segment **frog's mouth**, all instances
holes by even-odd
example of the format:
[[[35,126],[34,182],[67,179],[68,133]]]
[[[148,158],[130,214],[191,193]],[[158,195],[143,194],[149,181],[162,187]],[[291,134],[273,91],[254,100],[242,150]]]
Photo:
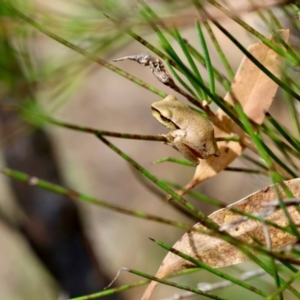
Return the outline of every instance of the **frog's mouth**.
[[[151,111],[153,116],[162,124],[168,128],[173,130],[178,129],[180,129],[176,124],[169,119],[163,116],[158,110],[153,107],[151,107]]]

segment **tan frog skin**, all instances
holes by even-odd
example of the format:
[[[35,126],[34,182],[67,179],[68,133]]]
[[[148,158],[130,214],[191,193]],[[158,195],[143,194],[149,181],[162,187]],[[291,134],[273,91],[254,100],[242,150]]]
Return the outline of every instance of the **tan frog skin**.
[[[187,159],[196,165],[200,163],[200,159],[205,159],[213,155],[219,156],[220,154],[214,135],[214,129],[209,120],[198,113],[185,104],[181,102],[175,97],[171,95],[169,95],[162,100],[153,103],[151,107],[153,116],[162,124],[172,130],[167,134],[162,136],[167,138],[167,143],[177,150]]]

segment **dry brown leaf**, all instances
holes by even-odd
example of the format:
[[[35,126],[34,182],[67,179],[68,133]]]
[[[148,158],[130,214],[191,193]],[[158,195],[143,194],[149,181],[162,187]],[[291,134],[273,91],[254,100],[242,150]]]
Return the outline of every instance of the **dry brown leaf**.
[[[258,124],[262,123],[264,119],[264,110],[268,110],[272,103],[278,87],[278,85],[273,81],[246,57],[244,57],[238,70],[231,86],[231,93],[227,93],[224,100],[233,105],[234,102],[231,96],[233,94],[243,107],[244,111],[248,117]],[[178,193],[182,195],[185,191],[190,189],[205,180],[214,176],[223,170],[237,157],[242,154],[245,147],[237,142],[222,142],[218,142],[218,146],[220,150],[220,157],[212,157],[201,161],[196,170],[193,179],[185,186],[183,190]],[[280,79],[283,66],[284,58],[262,43],[258,43],[250,46],[247,50],[273,74]],[[217,112],[219,120],[236,134],[245,137],[245,134],[220,108]],[[281,36],[283,40],[287,42],[289,37],[289,30],[282,29],[276,32]],[[215,137],[224,137],[229,135],[215,126]],[[281,43],[276,43],[276,36],[271,35],[270,40],[274,43],[282,47]]]
[[[220,239],[192,231],[184,234],[173,247],[174,248],[214,268],[219,268],[236,264],[249,260],[248,257],[241,252],[235,247],[227,243]],[[217,211],[209,216],[212,220],[220,226],[232,223],[242,218],[242,216],[231,211],[232,208],[250,214],[256,214],[267,209],[261,203],[267,203],[277,199],[277,195],[274,186],[271,185],[236,202],[223,209]],[[229,228],[227,232],[238,239],[249,243],[253,242],[252,236],[265,245],[265,237],[262,223],[251,219],[247,220]],[[157,278],[162,278],[174,272],[182,270],[191,267],[196,267],[193,264],[174,254],[170,251],[163,261],[156,275]],[[273,227],[267,226],[272,246],[272,248],[278,248],[287,245],[296,241],[296,237]],[[288,226],[288,220],[282,210],[276,210],[265,219],[282,226]],[[300,196],[300,178],[284,182],[296,198]],[[300,215],[294,206],[289,206],[287,209],[291,217],[295,224],[300,224]],[[142,300],[149,300],[157,283],[158,282],[152,281],[143,295]],[[207,229],[202,225],[198,223],[192,227],[195,229]],[[286,197],[282,189],[278,186],[281,198],[285,199]]]

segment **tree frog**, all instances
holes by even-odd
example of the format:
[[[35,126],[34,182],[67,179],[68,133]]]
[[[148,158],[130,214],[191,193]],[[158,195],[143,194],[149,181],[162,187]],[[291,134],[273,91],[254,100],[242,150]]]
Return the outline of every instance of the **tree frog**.
[[[176,97],[169,95],[162,100],[155,102],[151,105],[152,115],[162,124],[171,130],[167,135],[162,134],[167,140],[166,144],[170,145],[182,154],[187,159],[196,165],[200,163],[200,159],[205,159],[213,155],[219,156],[220,154],[214,135],[214,129],[209,120],[190,108],[189,106],[181,102]]]

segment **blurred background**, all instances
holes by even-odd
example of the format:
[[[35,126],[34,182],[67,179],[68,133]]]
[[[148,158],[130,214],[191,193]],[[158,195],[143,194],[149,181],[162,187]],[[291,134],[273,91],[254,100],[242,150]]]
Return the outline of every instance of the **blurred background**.
[[[128,216],[85,203],[73,202],[67,198],[0,176],[0,299],[12,300],[27,299],[66,299],[102,290],[115,276],[120,268],[129,267],[151,274],[155,273],[166,252],[150,241],[148,236],[173,245],[185,232],[165,225]],[[0,8],[1,53],[0,86],[0,103],[23,105],[38,103],[47,114],[63,121],[99,129],[119,132],[156,135],[168,131],[152,117],[150,109],[151,103],[159,100],[158,96],[86,58],[43,34],[30,25]],[[105,201],[181,221],[192,225],[193,221],[176,211],[150,185],[119,156],[98,140],[95,136],[44,124],[40,127],[33,126],[16,113],[1,106],[1,167],[7,166],[70,188]],[[57,0],[49,2],[34,0],[15,0],[13,5],[48,30],[109,62],[116,58],[149,51],[123,32],[130,25],[123,20],[131,19],[131,24],[143,38],[159,47],[158,40],[149,27],[142,23],[137,17],[135,1]],[[108,138],[118,147],[159,178],[164,178],[183,186],[193,177],[194,168],[168,163],[153,165],[153,161],[166,156],[181,157],[173,148],[158,142]],[[268,178],[225,171],[198,186],[196,190],[227,203],[235,202],[269,183]],[[186,1],[154,1],[146,1],[164,19],[173,21],[190,44],[200,49],[194,26],[195,9]],[[249,1],[227,1],[228,8],[233,8],[242,19],[267,37],[271,31],[252,10]],[[129,73],[170,94],[175,92],[158,82],[149,69],[130,61],[114,63]],[[244,30],[216,9],[208,7],[209,11],[246,47],[257,41]],[[217,29],[213,29],[234,70],[238,68],[243,55]],[[279,91],[270,112],[288,127],[287,114]],[[104,299],[139,299],[144,286]],[[202,273],[179,279],[185,283],[217,280],[210,275]],[[115,286],[136,282],[141,279],[124,271],[116,282]],[[213,64],[225,72],[218,56],[208,37],[209,50]],[[286,29],[290,27],[289,20],[280,8],[272,8]],[[230,268],[230,273],[236,274],[255,267],[249,263]],[[178,292],[174,288],[160,287],[158,298]],[[208,215],[216,209],[202,203],[195,204]],[[239,158],[231,165],[241,167],[248,167],[249,163]],[[117,26],[104,16],[103,12],[122,21]],[[235,295],[236,291],[232,286],[222,296]],[[297,44],[296,33],[292,33],[292,42]],[[225,91],[219,85],[218,93],[225,96]],[[264,5],[273,4],[277,1],[264,1]],[[260,6],[263,1],[251,1]],[[266,278],[264,282],[255,284],[269,284]],[[178,45],[174,43],[174,48],[179,51]],[[206,73],[200,66],[204,78]]]

